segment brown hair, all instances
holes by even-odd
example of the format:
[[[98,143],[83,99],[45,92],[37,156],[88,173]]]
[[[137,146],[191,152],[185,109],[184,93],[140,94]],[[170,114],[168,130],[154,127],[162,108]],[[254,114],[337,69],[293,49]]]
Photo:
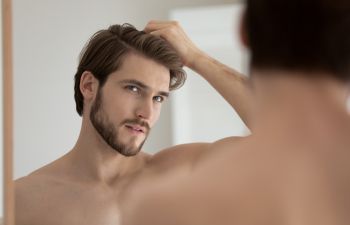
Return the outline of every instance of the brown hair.
[[[315,72],[326,71],[334,78],[344,82],[350,80],[350,0],[247,0],[247,7],[245,17],[245,25],[252,58],[251,61],[252,67],[259,69],[269,69],[273,68]],[[318,73],[310,73],[310,75],[315,75]]]
[[[76,110],[81,117],[83,110],[83,103],[84,99],[80,89],[80,81],[83,71],[90,71],[98,80],[101,88],[103,86],[110,74],[118,70],[126,54],[130,52],[135,51],[169,68],[170,74],[170,82],[169,86],[170,90],[174,90],[182,86],[186,79],[186,73],[184,72],[182,63],[180,58],[165,40],[162,39],[138,30],[130,24],[125,24],[121,25],[112,25],[106,30],[101,30],[95,33],[81,52],[79,65],[75,77],[75,83],[74,90],[75,92]]]

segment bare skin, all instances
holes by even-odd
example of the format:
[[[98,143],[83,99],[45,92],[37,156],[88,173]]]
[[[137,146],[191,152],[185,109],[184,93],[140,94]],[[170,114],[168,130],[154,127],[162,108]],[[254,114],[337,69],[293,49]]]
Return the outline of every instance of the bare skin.
[[[345,225],[350,223],[349,209],[350,205],[350,166],[348,162],[350,155],[349,148],[350,120],[345,108],[345,86],[333,80],[320,81],[284,78],[274,83],[270,80],[259,81],[258,99],[256,103],[262,105],[257,112],[256,124],[253,135],[237,141],[228,139],[214,143],[208,151],[215,152],[215,156],[204,159],[190,170],[184,173],[178,172],[161,180],[154,180],[145,188],[141,188],[135,183],[129,193],[128,203],[123,215],[123,224],[130,225],[142,224],[147,225],[173,224],[180,225],[238,224],[242,225],[259,224],[296,224],[300,225],[315,224],[330,224]]]
[[[265,224],[271,225],[292,224],[303,225],[316,224],[325,225],[332,224],[343,225],[350,224],[350,166],[349,162],[350,154],[350,120],[346,107],[347,85],[322,74],[314,76],[302,71],[294,72],[279,70],[253,70],[252,86],[254,87],[254,99],[252,103],[256,106],[253,113],[254,121],[252,128],[254,132],[251,136],[239,139],[228,138],[209,145],[206,151],[214,154],[203,155],[188,171],[176,171],[161,179],[155,176],[153,180],[144,186],[138,184],[146,183],[146,179],[135,179],[127,193],[127,201],[123,206],[122,225],[164,225],[210,225],[214,224],[227,225],[237,224],[242,225]]]
[[[84,108],[81,132],[75,147],[63,157],[25,177],[16,180],[16,225],[59,225],[63,224],[110,225],[120,224],[122,219],[121,210],[127,207],[128,199],[127,193],[136,182],[140,188],[146,188],[154,181],[161,182],[170,175],[188,173],[198,161],[211,156],[210,143],[198,143],[176,146],[162,151],[152,156],[142,152],[132,157],[125,157],[115,151],[98,135],[89,118],[90,112],[98,92],[98,83],[91,73],[86,70],[81,81],[81,90],[84,96]],[[161,103],[157,101],[166,98],[165,93],[169,92],[169,72],[165,67],[143,56],[132,53],[127,56],[121,68],[110,76],[102,90],[103,113],[116,128],[124,144],[136,147],[142,143],[147,135],[147,131],[137,132],[126,125],[119,125],[123,119],[141,118],[147,122],[151,129],[160,115]],[[154,21],[147,24],[145,31],[150,32],[158,31],[154,35],[159,35],[168,40],[182,57],[184,64],[200,74],[211,83],[236,110],[247,124],[250,99],[244,76],[214,60],[198,49],[187,37],[177,23],[171,22]],[[123,81],[136,80],[146,86],[141,88],[134,83],[128,84]],[[171,40],[167,37],[176,37]]]

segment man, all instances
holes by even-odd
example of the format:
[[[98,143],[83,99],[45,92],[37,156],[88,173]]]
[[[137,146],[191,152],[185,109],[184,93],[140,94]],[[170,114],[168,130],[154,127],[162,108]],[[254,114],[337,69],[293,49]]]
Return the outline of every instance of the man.
[[[212,144],[208,149],[210,157],[201,157],[189,172],[176,171],[161,179],[154,178],[147,186],[137,186],[147,181],[135,179],[128,190],[123,210],[122,225],[142,225],[214,225],[262,225],[308,225],[312,224],[325,225],[343,225],[350,224],[350,119],[346,109],[347,85],[350,80],[350,2],[342,0],[323,0],[319,1],[305,0],[282,1],[278,0],[247,0],[247,5],[242,24],[242,41],[251,51],[251,85],[254,92],[254,134],[240,140],[226,139]],[[159,23],[150,25],[148,30],[167,39],[176,47],[176,40],[170,38],[173,33],[170,28]]]
[[[135,179],[140,180],[145,179],[151,182],[154,177],[162,178],[176,171],[187,171],[202,154],[207,154],[206,148],[208,144],[202,143],[177,146],[163,151],[153,156],[139,152],[151,129],[159,117],[162,102],[168,97],[169,91],[178,88],[184,81],[185,75],[182,69],[183,63],[196,69],[201,67],[195,66],[184,57],[182,62],[174,50],[161,38],[138,31],[130,25],[113,25],[109,29],[98,32],[93,36],[83,51],[75,78],[75,96],[77,113],[82,116],[82,125],[80,135],[74,148],[61,158],[16,181],[16,225],[44,225],[73,224],[98,225],[120,224],[120,213],[125,191]],[[247,115],[249,94],[243,76],[200,53],[205,60],[214,65],[211,70],[199,71],[227,100],[231,104],[237,106],[237,111],[242,115]],[[226,75],[222,79],[216,75],[217,71]],[[232,90],[232,85],[238,88]]]

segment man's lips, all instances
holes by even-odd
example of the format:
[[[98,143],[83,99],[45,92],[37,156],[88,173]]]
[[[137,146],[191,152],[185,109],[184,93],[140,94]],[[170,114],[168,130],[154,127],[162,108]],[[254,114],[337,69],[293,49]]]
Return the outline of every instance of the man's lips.
[[[146,132],[146,128],[142,126],[139,125],[127,124],[125,126],[130,129],[135,130],[133,131],[144,133]]]

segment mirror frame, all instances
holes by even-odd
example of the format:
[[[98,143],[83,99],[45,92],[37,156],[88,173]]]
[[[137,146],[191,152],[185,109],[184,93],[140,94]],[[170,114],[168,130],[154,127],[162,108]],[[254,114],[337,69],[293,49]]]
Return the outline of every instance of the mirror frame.
[[[3,45],[2,49],[3,59],[3,66],[2,70],[3,76],[3,166],[3,185],[4,190],[3,197],[3,205],[4,209],[3,216],[3,224],[8,225],[14,225],[14,192],[13,169],[13,69],[12,34],[12,0],[2,0],[2,29]]]

